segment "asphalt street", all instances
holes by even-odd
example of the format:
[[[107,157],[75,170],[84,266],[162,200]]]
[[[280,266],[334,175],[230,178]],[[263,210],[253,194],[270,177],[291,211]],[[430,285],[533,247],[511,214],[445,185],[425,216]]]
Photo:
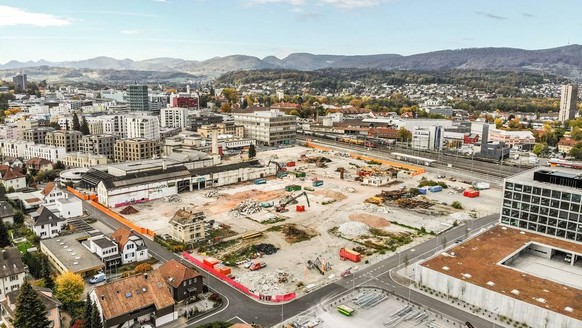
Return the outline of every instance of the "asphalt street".
[[[415,303],[426,306],[446,316],[462,321],[471,321],[475,327],[494,327],[493,323],[451,306],[446,303],[417,292],[397,283],[392,278],[388,271],[404,264],[405,258],[411,263],[430,256],[443,249],[443,240],[449,245],[459,239],[464,239],[468,228],[470,234],[495,223],[498,219],[498,215],[490,215],[456,227],[434,238],[390,256],[377,262],[361,268],[358,272],[314,291],[286,304],[266,304],[258,302],[226,284],[204,271],[197,268],[206,278],[206,282],[211,289],[220,293],[226,300],[225,305],[221,310],[202,317],[190,323],[187,327],[195,327],[204,323],[221,320],[226,321],[238,320],[246,322],[256,322],[268,328],[284,320],[314,307],[354,287],[363,285],[380,287],[394,293],[400,297]],[[172,253],[148,238],[144,237],[151,254],[163,262],[171,259],[175,259],[189,266],[195,267],[177,255]],[[88,202],[84,202],[83,207],[93,217],[115,230],[123,226],[122,224],[94,208]]]

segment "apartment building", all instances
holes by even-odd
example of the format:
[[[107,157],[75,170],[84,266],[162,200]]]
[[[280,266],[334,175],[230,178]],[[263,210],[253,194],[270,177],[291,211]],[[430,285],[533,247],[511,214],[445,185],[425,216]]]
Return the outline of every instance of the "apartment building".
[[[27,160],[34,158],[42,158],[48,160],[52,162],[56,162],[64,158],[67,154],[65,147],[61,147],[42,144],[35,145],[31,145],[27,147],[24,153],[24,159]]]
[[[34,142],[36,144],[44,144],[47,133],[55,131],[55,129],[50,127],[36,127],[38,128],[26,129],[23,132],[23,139],[26,141]]]
[[[577,112],[578,86],[573,84],[569,84],[567,85],[563,85],[561,89],[561,97],[559,115],[558,120],[563,123],[568,120],[574,119]]]
[[[205,235],[206,215],[202,212],[193,212],[179,209],[169,221],[170,229],[169,233],[174,240],[184,243],[190,243],[195,241],[204,239]]]
[[[99,135],[104,134],[104,129],[103,122],[101,121],[94,121],[92,122],[88,122],[89,131],[91,135]]]
[[[168,128],[184,128],[188,126],[188,108],[171,107],[169,108],[162,108],[160,112],[161,122],[161,126]]]
[[[0,300],[4,300],[6,298],[6,294],[11,291],[18,290],[23,283],[26,276],[26,272],[27,268],[22,261],[20,253],[16,247],[8,247],[0,250]]]
[[[273,110],[266,111],[256,111],[250,114],[235,114],[234,119],[236,125],[240,125],[244,127],[244,137],[255,139],[259,145],[274,146],[289,144],[294,144],[296,136],[296,121],[297,117],[293,115],[288,115],[278,110]]]
[[[158,116],[143,115],[139,116],[130,116],[125,118],[126,127],[127,131],[127,138],[141,138],[151,140],[160,140],[160,122]]]
[[[79,168],[89,168],[101,165],[106,165],[109,161],[107,156],[103,155],[87,154],[78,152],[76,153],[68,153],[62,160],[63,164],[68,167]]]
[[[0,147],[2,152],[2,156],[5,157],[19,158],[23,158],[28,147],[34,146],[34,142],[26,141],[22,140],[8,139],[0,139]]]
[[[159,141],[155,140],[150,140],[142,138],[137,138],[133,139],[127,139],[117,140],[114,145],[114,162],[136,161],[155,158],[160,156],[161,146]]]
[[[224,122],[222,123],[212,124],[208,125],[204,125],[198,128],[198,134],[206,138],[212,137],[213,132],[217,131],[219,135],[232,135],[233,137],[244,138],[244,127],[241,125],[236,125],[235,122]]]
[[[102,122],[103,128],[103,134],[108,134],[115,135],[121,138],[127,138],[127,132],[125,120],[125,115],[106,115],[97,117],[91,119],[98,122]]]
[[[79,152],[86,154],[103,155],[110,159],[114,159],[114,146],[115,142],[120,138],[114,135],[103,135],[89,135],[83,136],[79,142]]]
[[[75,152],[79,150],[79,142],[82,137],[82,133],[78,131],[54,131],[46,134],[45,143],[49,145],[60,147],[64,147],[67,152]]]
[[[579,170],[564,168],[541,169],[535,168],[505,179],[501,219],[501,223],[547,235],[575,241],[582,242],[582,182],[579,178],[580,174]]]

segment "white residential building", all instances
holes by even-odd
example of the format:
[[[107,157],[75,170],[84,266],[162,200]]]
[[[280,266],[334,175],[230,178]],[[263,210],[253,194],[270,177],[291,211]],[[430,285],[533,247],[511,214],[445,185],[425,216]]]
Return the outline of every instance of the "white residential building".
[[[148,250],[144,241],[141,237],[137,236],[133,231],[128,230],[125,228],[120,228],[112,234],[111,239],[117,243],[121,256],[122,264],[125,264],[133,262],[139,262],[147,260],[149,257]]]
[[[127,129],[125,120],[127,116],[123,115],[103,115],[105,116],[100,116],[92,118],[91,117],[91,121],[101,121],[103,125],[103,133],[108,134],[115,135],[121,138],[127,138]]]
[[[27,160],[34,158],[42,158],[48,160],[52,162],[56,162],[65,158],[67,154],[65,147],[52,146],[43,144],[39,144],[35,145],[33,144],[26,149],[24,153],[24,159]]]
[[[156,116],[145,115],[141,116],[132,116],[125,117],[126,126],[127,130],[127,138],[142,138],[150,140],[160,140],[160,123],[158,117]]]
[[[3,140],[16,139],[18,135],[18,130],[16,126],[12,124],[2,124],[4,125],[0,125],[0,140]]]
[[[66,226],[66,219],[60,217],[54,213],[48,208],[43,206],[35,213],[31,215],[33,218],[34,222],[32,227],[34,232],[39,238],[44,239],[57,237]]]
[[[188,108],[168,107],[170,108],[162,108],[160,113],[161,121],[161,126],[171,128],[183,128],[188,126]]]
[[[26,275],[26,267],[22,262],[20,253],[16,247],[8,247],[0,250],[0,300],[4,300],[7,293],[18,289],[24,282]]]
[[[7,157],[20,158],[25,157],[25,153],[28,147],[34,146],[34,142],[28,142],[23,140],[7,139],[9,140],[0,140],[0,147],[2,150],[2,156]]]

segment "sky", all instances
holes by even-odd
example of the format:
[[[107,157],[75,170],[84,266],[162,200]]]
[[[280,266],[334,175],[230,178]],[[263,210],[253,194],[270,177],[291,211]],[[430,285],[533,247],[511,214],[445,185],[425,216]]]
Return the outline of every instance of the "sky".
[[[579,16],[582,6],[581,0],[313,0],[72,0],[0,0],[0,65],[12,60],[24,61],[45,59],[51,61],[79,60],[102,56],[140,60],[161,57],[172,57],[193,60],[201,60],[237,54],[255,56],[261,58],[272,55],[283,58],[293,52],[307,52],[317,54],[356,55],[395,53],[405,55],[447,49],[483,47],[508,47],[528,49],[540,49],[582,43],[582,20]]]

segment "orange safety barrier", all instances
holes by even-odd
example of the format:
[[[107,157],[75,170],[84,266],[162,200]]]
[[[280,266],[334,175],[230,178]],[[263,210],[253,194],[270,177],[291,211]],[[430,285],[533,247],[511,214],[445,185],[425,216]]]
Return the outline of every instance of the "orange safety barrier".
[[[315,144],[308,142],[306,142],[306,146],[309,147],[317,149],[324,151],[330,151],[331,149],[332,148],[325,147]]]
[[[101,204],[93,200],[89,202],[91,205],[105,214],[132,229],[140,234],[147,235],[153,238],[155,236],[155,232],[149,229],[141,227],[117,213],[112,211],[108,208]]]
[[[67,186],[67,190],[77,197],[83,200],[88,200],[90,196],[83,193],[75,189],[70,186]]]

